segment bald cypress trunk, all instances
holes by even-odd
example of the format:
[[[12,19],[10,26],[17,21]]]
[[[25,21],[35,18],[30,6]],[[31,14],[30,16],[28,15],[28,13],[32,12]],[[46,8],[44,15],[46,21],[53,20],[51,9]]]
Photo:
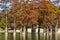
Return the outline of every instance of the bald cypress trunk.
[[[40,25],[38,25],[38,34],[40,34]]]
[[[28,28],[26,26],[26,33],[28,33],[28,29],[27,31]]]
[[[36,33],[36,25],[32,25],[32,30],[31,31],[32,33]]]
[[[53,25],[52,30],[52,40],[56,40],[55,37],[55,27]]]
[[[55,32],[55,39],[57,40],[57,35],[58,23],[58,19],[56,19],[56,23]]]
[[[16,18],[14,14],[14,29],[13,36],[14,40],[16,40]]]
[[[5,40],[9,40],[7,39],[8,37],[8,24],[7,26],[8,21],[7,18],[8,20],[7,14],[7,10],[6,12],[6,23],[5,34]]]
[[[38,25],[38,40],[40,40],[40,25]]]
[[[5,31],[5,40],[8,40],[8,28],[6,26]]]

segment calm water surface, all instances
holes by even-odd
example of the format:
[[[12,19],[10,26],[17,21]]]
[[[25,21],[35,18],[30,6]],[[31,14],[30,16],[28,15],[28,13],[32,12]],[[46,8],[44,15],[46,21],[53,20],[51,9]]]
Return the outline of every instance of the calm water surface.
[[[44,40],[44,38],[43,34],[38,35],[37,33],[33,34],[35,33],[31,34],[33,33],[26,33],[25,37],[23,34],[17,33],[16,34],[16,38],[14,39],[19,40]],[[8,38],[6,39],[10,40],[14,40],[13,37],[13,33],[8,33]],[[0,40],[5,40],[5,33],[0,33]],[[57,35],[57,40],[60,40],[60,34]],[[46,39],[45,38],[45,40],[46,40]]]

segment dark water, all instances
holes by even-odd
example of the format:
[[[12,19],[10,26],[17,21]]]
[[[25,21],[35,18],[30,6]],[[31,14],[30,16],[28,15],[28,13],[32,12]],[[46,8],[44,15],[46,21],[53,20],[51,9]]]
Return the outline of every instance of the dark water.
[[[32,33],[27,33],[24,35],[19,33],[16,33],[16,38],[15,38],[16,40],[46,40],[46,39],[44,39],[44,35],[43,34],[40,34],[38,35],[37,33],[33,33],[33,34]],[[7,38],[8,40],[15,40],[13,39],[13,33],[8,33],[8,38]],[[0,33],[0,40],[5,40],[5,33]],[[57,40],[60,40],[60,34],[57,35]],[[46,37],[45,38],[46,38]]]

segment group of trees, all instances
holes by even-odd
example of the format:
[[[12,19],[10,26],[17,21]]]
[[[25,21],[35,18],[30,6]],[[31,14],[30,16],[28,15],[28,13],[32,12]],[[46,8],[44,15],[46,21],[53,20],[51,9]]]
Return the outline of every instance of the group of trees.
[[[37,2],[33,1],[29,2],[30,1],[25,2],[21,2],[23,3],[19,2],[15,1],[15,2],[11,4],[11,7],[9,11],[4,12],[0,13],[0,27],[4,29],[6,28],[6,32],[8,32],[7,29],[7,27],[14,28],[14,33],[16,33],[16,30],[15,30],[18,26],[20,30],[20,26],[21,27],[23,31],[24,28],[26,28],[26,32],[27,32],[27,28],[32,28],[31,32],[32,30],[32,33],[35,33],[35,29],[38,28],[38,33],[40,36],[40,28],[46,29],[44,31],[46,30],[45,34],[46,33],[47,36],[47,28],[48,30],[49,28],[48,32],[49,30],[50,32],[52,28],[52,38],[54,37],[54,39],[51,40],[54,40],[55,39],[55,28],[59,27],[60,25],[59,26],[60,23],[60,9],[49,1],[41,1]],[[57,23],[58,21],[58,25]],[[57,24],[58,26],[56,26]],[[51,29],[50,29],[50,28],[51,28]]]
[[[56,24],[56,19],[59,19],[57,17],[60,12],[59,13],[60,9],[59,11],[58,7],[54,6],[55,5],[48,1],[42,1],[38,3],[34,2],[29,2],[31,3],[27,2],[21,3],[20,2],[16,2],[12,4],[11,3],[11,7],[10,11],[7,11],[7,15],[8,17],[7,21],[9,21],[7,23],[9,24],[7,25],[11,27],[14,26],[14,21],[15,19],[16,27],[18,26],[23,27],[28,27],[37,26],[38,24],[39,28],[41,28],[39,27],[43,28],[48,26],[49,28],[50,24],[53,26],[57,25]],[[4,19],[6,22],[5,18],[1,18],[2,21]],[[3,23],[5,21],[2,22],[0,22],[4,24],[5,27],[5,23]],[[3,15],[6,16],[5,14]],[[6,12],[2,12],[4,13]],[[3,17],[3,16],[2,15],[2,17]]]

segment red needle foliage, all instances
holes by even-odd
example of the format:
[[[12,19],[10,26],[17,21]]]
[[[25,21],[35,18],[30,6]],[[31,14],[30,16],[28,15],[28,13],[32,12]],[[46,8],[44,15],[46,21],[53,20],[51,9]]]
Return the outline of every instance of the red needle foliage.
[[[56,24],[56,19],[55,21],[56,15],[57,13],[58,15],[57,11],[58,13],[58,8],[52,4],[50,3],[52,2],[45,1],[41,1],[40,6],[40,10],[42,14],[42,16],[45,16],[42,18],[45,18],[47,23],[47,25],[52,24],[52,26],[55,26]]]
[[[36,8],[36,4],[34,3],[30,3],[32,4],[26,4],[24,5],[24,9],[21,9],[23,10],[19,13],[23,12],[22,15],[21,14],[19,18],[17,18],[19,23],[21,24],[19,25],[25,26],[29,24],[27,23],[37,24],[38,22],[37,23],[38,19],[38,14],[39,14],[37,9]],[[19,21],[19,19],[20,19],[20,20]]]
[[[39,2],[41,3],[31,2],[29,5],[28,2],[21,5],[21,3],[17,2],[11,5],[11,10],[8,15],[9,15],[10,19],[12,16],[12,18],[16,17],[16,24],[19,24],[21,26],[27,26],[30,22],[33,26],[34,25],[40,24],[38,25],[44,24],[44,21],[46,21],[46,24],[49,26],[51,23],[54,27],[56,24],[56,20],[55,20],[58,9],[57,7],[52,4],[50,3],[52,2],[44,1]]]

